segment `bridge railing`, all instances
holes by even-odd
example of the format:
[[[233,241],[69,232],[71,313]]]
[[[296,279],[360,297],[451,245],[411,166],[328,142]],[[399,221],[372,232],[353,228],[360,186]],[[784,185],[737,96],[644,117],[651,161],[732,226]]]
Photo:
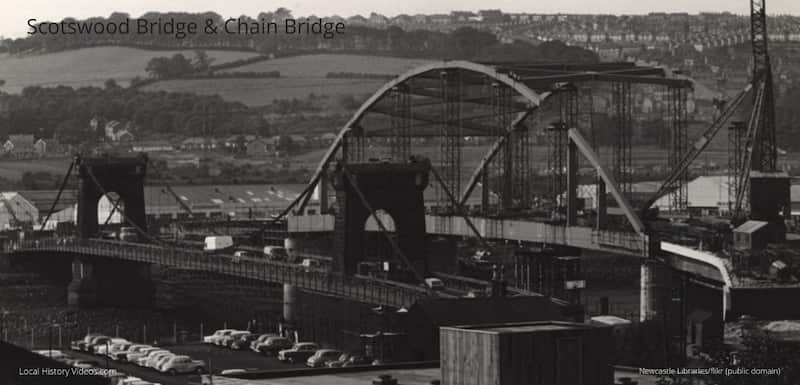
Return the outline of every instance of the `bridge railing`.
[[[304,267],[299,265],[269,260],[238,258],[228,255],[155,245],[94,239],[55,238],[8,243],[6,252],[23,251],[54,251],[115,258],[126,260],[157,264],[190,270],[200,270],[248,279],[279,283],[291,284],[306,290],[360,300],[365,302],[400,307],[408,307],[419,298],[429,294],[424,288],[401,284],[363,276],[348,276],[319,269]]]

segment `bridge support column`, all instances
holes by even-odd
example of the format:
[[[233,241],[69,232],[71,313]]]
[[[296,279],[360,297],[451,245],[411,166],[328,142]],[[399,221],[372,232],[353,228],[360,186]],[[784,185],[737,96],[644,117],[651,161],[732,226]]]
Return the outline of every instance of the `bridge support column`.
[[[297,322],[296,317],[296,308],[297,292],[295,286],[290,284],[283,284],[283,318],[286,323],[291,327]]]
[[[574,142],[570,140],[567,147],[567,189],[566,193],[567,203],[567,211],[566,222],[567,226],[577,226],[578,199],[577,193],[578,185],[578,152],[577,147]]]
[[[80,258],[75,258],[72,263],[71,267],[72,273],[72,279],[67,288],[67,301],[69,306],[77,306],[81,307],[92,306],[96,304],[97,287],[97,283],[93,274],[94,266],[90,261]]]
[[[641,271],[640,296],[640,322],[662,319],[664,317],[666,308],[668,304],[671,286],[671,273],[668,267],[657,261],[653,260],[647,260],[642,264]]]

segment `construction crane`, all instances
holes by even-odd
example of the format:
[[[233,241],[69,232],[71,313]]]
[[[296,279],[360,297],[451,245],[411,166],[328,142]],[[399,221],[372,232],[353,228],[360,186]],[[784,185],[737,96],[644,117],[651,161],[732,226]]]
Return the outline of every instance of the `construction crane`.
[[[690,165],[709,144],[714,137],[733,115],[735,111],[742,103],[747,95],[753,92],[753,102],[742,146],[738,151],[742,151],[740,169],[728,171],[736,174],[734,181],[738,184],[731,189],[735,192],[733,212],[734,218],[740,218],[744,215],[743,203],[748,190],[751,171],[770,173],[778,171],[775,118],[772,73],[767,44],[768,40],[766,10],[766,0],[751,0],[751,33],[753,60],[753,69],[751,83],[734,98],[720,115],[686,153],[655,194],[646,201],[641,210],[640,215],[646,217],[651,206],[662,196],[674,188],[674,182],[684,174]]]

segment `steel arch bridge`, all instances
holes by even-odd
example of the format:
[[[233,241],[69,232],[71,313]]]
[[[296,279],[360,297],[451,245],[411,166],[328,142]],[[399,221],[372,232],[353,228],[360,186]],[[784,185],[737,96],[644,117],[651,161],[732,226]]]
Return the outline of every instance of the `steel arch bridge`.
[[[290,231],[330,231],[333,221],[323,217],[329,212],[327,173],[334,162],[346,164],[377,162],[408,163],[420,156],[430,158],[435,179],[426,222],[428,233],[468,235],[534,241],[546,241],[604,250],[602,243],[640,255],[647,254],[647,234],[631,200],[633,127],[635,115],[635,95],[654,94],[661,100],[659,113],[668,142],[669,161],[675,163],[688,152],[686,100],[692,84],[690,80],[661,67],[644,67],[629,63],[570,64],[480,63],[461,61],[443,61],[417,67],[389,81],[368,98],[345,125],[318,165],[306,188],[281,216],[289,215]],[[670,183],[672,202],[676,210],[686,207],[685,172]],[[579,181],[595,186],[592,210],[581,207],[578,198]],[[612,151],[604,163],[596,137],[600,131],[610,132],[615,140],[604,145]],[[593,124],[595,113],[605,110],[613,117],[611,127]],[[307,210],[313,195],[320,214]],[[613,198],[606,203],[607,191]]]

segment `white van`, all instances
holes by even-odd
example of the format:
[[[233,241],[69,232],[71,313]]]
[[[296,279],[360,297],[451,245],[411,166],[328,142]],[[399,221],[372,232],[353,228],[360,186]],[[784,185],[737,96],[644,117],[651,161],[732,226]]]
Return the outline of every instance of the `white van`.
[[[204,251],[219,251],[227,249],[233,246],[233,240],[231,236],[210,236],[205,238],[204,243]]]
[[[427,278],[423,281],[425,281],[425,285],[432,289],[433,290],[437,290],[437,291],[446,289],[445,288],[445,286],[442,280],[438,278]]]

